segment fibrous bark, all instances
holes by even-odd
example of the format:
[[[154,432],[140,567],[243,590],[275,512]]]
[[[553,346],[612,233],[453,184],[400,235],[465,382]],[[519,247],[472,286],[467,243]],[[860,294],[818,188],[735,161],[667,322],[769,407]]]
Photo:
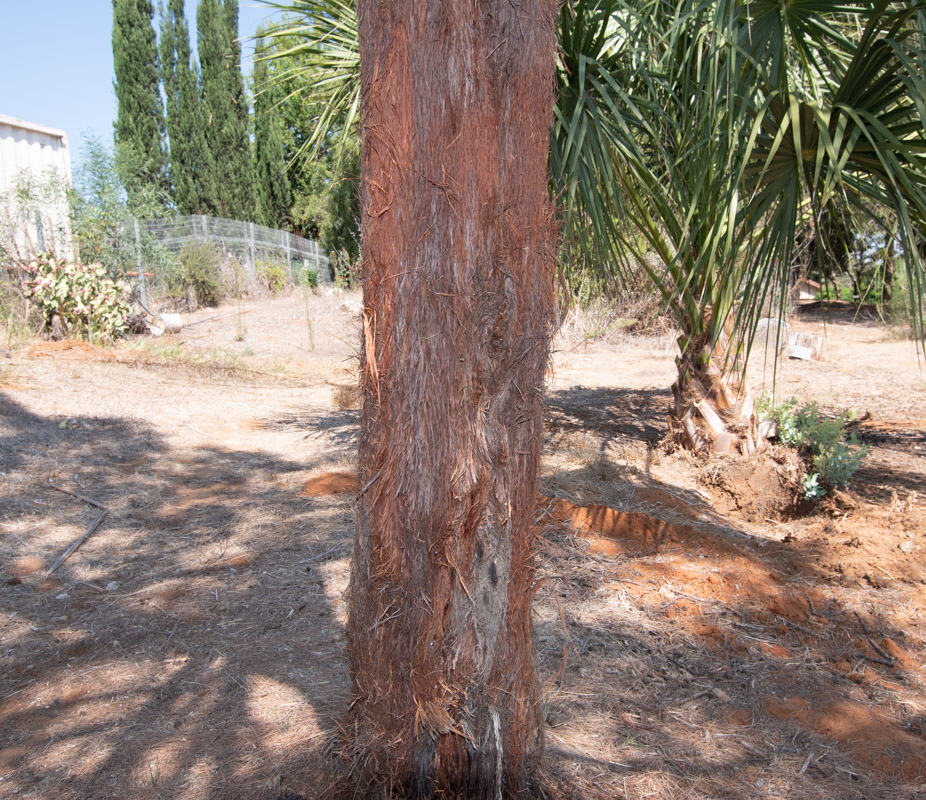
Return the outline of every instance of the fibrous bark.
[[[525,797],[542,744],[542,724],[531,636],[530,604],[534,588],[531,533],[542,432],[542,388],[554,307],[551,276],[556,238],[546,172],[549,124],[553,101],[555,0],[450,3],[439,0],[360,0],[358,7],[361,48],[364,301],[362,379],[361,490],[349,609],[352,705],[347,724],[359,777],[380,795],[455,798]]]
[[[709,334],[685,337],[681,340],[682,353],[676,360],[678,378],[673,385],[674,411],[669,420],[670,429],[684,446],[693,450],[709,450],[723,454],[738,451],[750,456],[764,441],[758,432],[758,421],[755,411],[755,395],[742,375],[735,372],[728,363],[727,352],[732,332],[729,327],[719,334],[719,341],[713,343]]]

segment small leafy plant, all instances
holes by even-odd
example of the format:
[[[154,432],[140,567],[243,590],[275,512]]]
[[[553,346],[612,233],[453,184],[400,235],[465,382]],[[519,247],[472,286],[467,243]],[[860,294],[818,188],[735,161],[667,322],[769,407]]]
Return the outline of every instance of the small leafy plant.
[[[317,269],[306,267],[300,271],[300,282],[303,286],[308,287],[314,294],[318,287],[318,276]]]
[[[54,328],[57,322],[69,335],[86,337],[90,339],[114,339],[126,333],[131,312],[126,286],[109,275],[105,267],[98,263],[84,264],[58,257],[51,253],[43,253],[25,265],[22,286],[25,297],[33,302],[42,314],[47,327]]]
[[[179,295],[191,289],[198,303],[203,306],[218,306],[227,293],[222,277],[219,252],[215,246],[209,243],[195,242],[185,246],[180,254],[177,274],[175,280],[177,285],[172,287]]]
[[[777,426],[777,437],[780,443],[792,447],[799,447],[803,444],[804,432],[799,429],[795,409],[797,402],[793,397],[776,404],[770,395],[766,394],[757,402],[756,409],[761,419],[773,420]]]
[[[278,294],[285,289],[289,275],[285,262],[273,261],[267,261],[257,263],[257,276],[260,282],[274,295]]]
[[[757,403],[757,410],[761,418],[773,420],[777,426],[777,438],[782,444],[798,448],[813,471],[806,472],[803,481],[804,494],[807,499],[816,500],[822,497],[832,489],[845,487],[871,448],[867,445],[860,445],[854,433],[847,436],[846,425],[850,418],[848,412],[835,417],[822,416],[816,403],[806,404],[798,408],[796,400],[792,398],[777,404],[767,395]]]
[[[802,482],[802,488],[806,499],[815,501],[826,495],[827,491],[819,482],[819,473],[815,473],[811,474],[805,473]]]

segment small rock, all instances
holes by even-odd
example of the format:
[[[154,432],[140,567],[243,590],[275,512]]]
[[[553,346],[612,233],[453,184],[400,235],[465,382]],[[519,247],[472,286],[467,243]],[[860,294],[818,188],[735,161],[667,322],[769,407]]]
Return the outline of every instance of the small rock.
[[[761,436],[767,439],[772,439],[776,437],[778,433],[778,425],[775,420],[765,419],[760,421],[758,431]]]
[[[912,553],[914,549],[914,542],[910,540],[906,540],[900,544],[899,548],[903,553],[908,554]]]
[[[115,591],[119,589],[119,583],[115,581],[109,581],[105,586],[105,591]]]

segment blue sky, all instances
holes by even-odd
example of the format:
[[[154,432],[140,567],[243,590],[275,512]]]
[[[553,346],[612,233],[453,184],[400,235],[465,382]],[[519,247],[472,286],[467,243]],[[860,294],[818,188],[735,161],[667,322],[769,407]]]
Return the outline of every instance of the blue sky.
[[[35,3],[18,0],[0,0],[0,114],[63,130],[67,133],[73,169],[78,167],[83,132],[91,132],[108,145],[112,143],[112,125],[116,114],[111,43],[112,0],[47,0]],[[239,33],[241,37],[251,37],[260,23],[273,11],[250,0],[239,0],[240,10]],[[194,29],[197,0],[186,0],[187,23]],[[245,40],[243,48],[245,75],[250,72],[252,46]]]

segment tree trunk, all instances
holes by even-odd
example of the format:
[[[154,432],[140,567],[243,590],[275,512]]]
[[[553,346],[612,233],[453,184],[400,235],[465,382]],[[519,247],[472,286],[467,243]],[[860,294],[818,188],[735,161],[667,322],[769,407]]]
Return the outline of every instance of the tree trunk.
[[[678,377],[673,385],[674,411],[669,420],[670,429],[684,446],[693,450],[709,450],[721,454],[739,451],[748,456],[764,444],[764,438],[759,434],[754,392],[749,388],[745,378],[735,374],[726,359],[731,333],[729,323],[716,343],[712,343],[710,335],[683,337],[680,343],[682,352],[676,361]]]
[[[357,774],[369,796],[490,799],[528,796],[543,742],[530,613],[534,584],[531,530],[542,436],[542,389],[553,316],[552,270],[557,234],[547,187],[548,133],[553,104],[556,0],[451,3],[438,0],[362,0],[358,3],[362,83],[362,226],[364,290],[360,464],[361,487],[348,619],[352,703],[346,724]]]

